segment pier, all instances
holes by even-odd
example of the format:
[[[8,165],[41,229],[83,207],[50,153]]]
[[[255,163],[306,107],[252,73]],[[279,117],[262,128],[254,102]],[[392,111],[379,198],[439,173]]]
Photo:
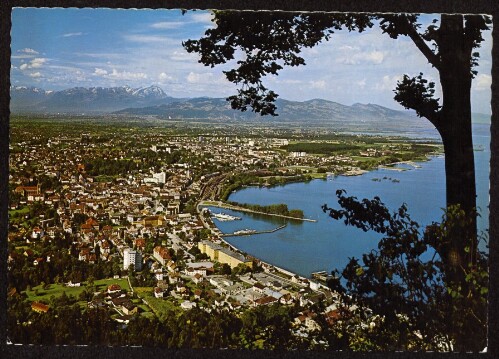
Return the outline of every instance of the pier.
[[[273,229],[272,230],[260,231],[241,231],[241,233],[236,233],[238,232],[227,234],[223,234],[219,235],[222,237],[226,237],[245,236],[254,235],[258,234],[273,233],[286,227],[286,224],[285,224],[281,226]]]

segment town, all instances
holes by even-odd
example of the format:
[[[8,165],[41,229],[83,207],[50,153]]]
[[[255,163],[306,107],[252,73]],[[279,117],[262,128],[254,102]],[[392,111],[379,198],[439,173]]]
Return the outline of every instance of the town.
[[[167,320],[168,316],[196,309],[213,314],[224,310],[239,315],[259,307],[274,306],[293,308],[291,317],[287,318],[293,336],[300,338],[308,337],[341,318],[336,295],[327,288],[328,273],[316,273],[306,278],[264,262],[230,245],[216,226],[206,205],[226,205],[231,192],[243,186],[270,186],[338,175],[355,175],[376,167],[402,161],[421,160],[442,150],[440,145],[387,137],[327,134],[321,137],[292,131],[257,131],[242,126],[238,132],[207,125],[198,125],[198,131],[155,124],[117,123],[108,121],[94,122],[46,119],[33,120],[21,117],[11,119],[10,165],[9,258],[9,300],[22,302],[33,311],[15,319],[28,327],[32,316],[53,312],[63,299],[78,304],[81,311],[103,308],[109,319],[125,327],[139,317]]]

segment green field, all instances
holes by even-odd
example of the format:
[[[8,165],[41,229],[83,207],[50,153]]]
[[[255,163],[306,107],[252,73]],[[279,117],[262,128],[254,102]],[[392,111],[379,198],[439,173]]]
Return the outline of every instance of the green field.
[[[321,173],[314,172],[306,174],[308,175],[314,179],[323,179],[327,178],[327,174],[325,173]]]
[[[182,312],[182,310],[179,306],[175,299],[170,297],[162,299],[163,298],[155,298],[153,292],[153,287],[136,287],[134,289],[141,298],[145,299],[156,316],[161,319],[165,319],[165,317],[168,313],[172,311],[178,314]]]
[[[103,291],[108,286],[112,284],[117,284],[121,286],[121,288],[127,290],[125,291],[130,291],[130,289],[127,278],[114,279],[110,278],[110,279],[95,280],[94,285],[95,285],[97,290],[99,291]]]
[[[43,289],[41,285],[33,287],[31,291],[26,291],[28,301],[41,301],[47,303],[49,302],[52,296],[57,297],[61,296],[63,292],[66,292],[66,295],[71,296],[78,298],[81,292],[83,292],[86,286],[76,287],[67,287],[61,284],[50,284],[48,289]],[[35,293],[37,290],[38,294]]]
[[[29,213],[30,209],[29,206],[25,206],[22,208],[14,210],[9,210],[8,212],[10,217],[11,216],[16,215],[25,214]]]
[[[356,151],[362,148],[361,146],[351,144],[343,143],[328,143],[322,142],[318,143],[308,142],[296,142],[298,143],[293,143],[286,146],[282,146],[281,148],[285,149],[289,152],[305,152],[309,154],[326,154],[330,155],[336,153],[341,153],[349,151]]]
[[[41,285],[34,287],[30,291],[26,291],[28,301],[36,301],[49,302],[52,296],[57,297],[61,296],[64,291],[67,294],[65,295],[78,297],[85,289],[84,283],[79,287],[68,287],[61,284],[50,284],[47,289],[43,289]],[[122,289],[130,291],[127,279],[123,278],[124,279],[110,279],[96,280],[94,283],[97,291],[102,291],[106,290],[106,287],[110,285],[115,283],[120,285]],[[34,292],[38,290],[38,295]]]

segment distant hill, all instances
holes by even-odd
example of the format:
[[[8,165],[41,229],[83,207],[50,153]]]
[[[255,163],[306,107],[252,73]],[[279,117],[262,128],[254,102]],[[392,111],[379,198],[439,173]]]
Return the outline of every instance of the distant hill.
[[[166,104],[141,108],[127,108],[114,113],[123,115],[144,116],[145,115],[168,119],[194,119],[231,122],[232,121],[250,121],[270,123],[300,123],[306,126],[326,126],[339,131],[397,132],[401,129],[407,130],[408,127],[417,132],[424,131],[433,131],[434,127],[427,120],[418,118],[415,114],[409,111],[397,111],[373,104],[355,104],[349,107],[332,101],[317,99],[301,102],[278,99],[276,102],[278,117],[267,116],[263,117],[250,111],[243,112],[232,109],[229,102],[222,98],[195,98],[179,101],[173,101]]]
[[[189,119],[226,122],[237,121],[250,121],[270,123],[289,123],[318,126],[325,126],[340,131],[390,132],[407,131],[430,133],[435,132],[434,128],[427,119],[418,118],[413,111],[398,111],[374,104],[363,104],[357,103],[350,106],[322,99],[314,99],[302,102],[279,99],[276,102],[278,117],[267,116],[263,117],[250,111],[242,112],[231,108],[230,103],[223,98],[200,97],[196,98],[174,98],[167,95],[159,86],[153,86],[135,89],[127,86],[109,88],[95,87],[89,88],[77,87],[60,91],[48,91],[32,87],[11,87],[11,101],[10,105],[12,113],[79,114],[117,114],[125,116],[154,116],[158,118],[184,120]],[[483,123],[490,123],[490,116],[482,114],[474,114],[474,122]]]
[[[182,99],[170,97],[158,86],[134,89],[128,86],[107,88],[97,87],[89,88],[77,87],[60,91],[47,91],[38,88],[18,87],[11,87],[11,112],[16,113],[73,114],[114,114],[136,116],[153,116],[166,119],[190,119],[220,122],[237,121],[252,121],[270,123],[291,123],[315,126],[322,125],[340,131],[396,132],[400,129],[419,131],[433,131],[433,126],[426,120],[417,118],[413,112],[392,110],[375,104],[356,104],[349,106],[322,99],[315,99],[302,102],[279,99],[276,102],[278,117],[267,116],[263,117],[250,111],[244,112],[233,110],[225,98],[212,98],[206,97]]]

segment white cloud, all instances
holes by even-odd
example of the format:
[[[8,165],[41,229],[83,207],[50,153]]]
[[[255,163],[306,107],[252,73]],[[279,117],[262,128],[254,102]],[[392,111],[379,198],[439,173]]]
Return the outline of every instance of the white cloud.
[[[198,73],[190,72],[187,76],[187,80],[188,82],[193,84],[198,83],[206,83],[213,79],[213,74],[211,73],[204,73],[200,74]]]
[[[101,77],[106,79],[117,80],[122,80],[131,81],[147,79],[148,78],[147,74],[140,72],[118,71],[117,69],[113,68],[111,72],[101,68],[95,68],[93,75]]]
[[[280,79],[273,82],[281,84],[286,84],[295,85],[302,84],[303,82],[302,80],[294,79]]]
[[[73,33],[66,33],[61,36],[64,37],[68,37],[81,36],[85,34],[82,32],[75,32]]]
[[[155,44],[160,43],[165,45],[170,44],[180,44],[179,40],[172,39],[165,36],[153,35],[125,35],[124,38],[129,41],[133,42],[149,44]]]
[[[107,75],[108,78],[122,80],[134,80],[147,79],[147,75],[144,73],[136,73],[124,71],[120,72],[113,68],[112,72]]]
[[[106,53],[104,52],[100,53],[84,52],[74,52],[73,54],[76,56],[81,57],[85,57],[101,59],[121,59],[125,56],[127,56],[126,54],[122,53]]]
[[[39,52],[33,49],[29,48],[23,48],[25,49],[18,50],[17,53],[22,53],[26,54],[35,55],[39,54]]]
[[[323,80],[319,80],[315,81],[310,81],[310,87],[314,89],[325,89],[326,87],[326,82]]]
[[[473,81],[473,89],[477,91],[490,91],[492,83],[492,78],[490,75],[484,74],[479,74]]]
[[[198,56],[197,54],[193,53],[189,53],[186,51],[173,51],[173,53],[169,56],[169,60],[182,62],[187,61],[197,62]]]
[[[304,48],[302,51],[302,55],[305,57],[311,57],[316,56],[320,54],[319,50],[315,47],[311,47],[313,48]]]
[[[192,13],[191,16],[192,21],[197,23],[201,23],[212,24],[211,20],[215,17],[214,16],[213,13],[209,12],[205,12],[201,13]]]
[[[46,61],[47,63],[47,59],[43,58],[34,58],[30,63],[31,68],[41,68]]]
[[[222,75],[217,76],[213,73],[208,72],[202,73],[196,73],[191,71],[186,77],[188,83],[192,84],[205,85],[215,85],[213,84],[222,85],[227,85],[228,83]]]
[[[381,81],[375,84],[374,89],[380,91],[389,91],[394,90],[398,81],[402,80],[402,75],[396,75],[392,76],[386,75],[382,77]]]
[[[186,22],[176,21],[172,21],[168,22],[160,22],[154,23],[149,27],[156,29],[165,30],[176,29],[186,24]]]
[[[11,58],[14,59],[31,59],[36,55],[26,54],[22,54],[20,55],[12,55]]]
[[[42,67],[47,61],[47,59],[45,58],[35,58],[28,63],[24,63],[18,67],[22,70],[33,69],[37,69]]]
[[[366,80],[364,77],[364,79],[357,81],[356,82],[357,85],[362,89],[364,89],[366,84]]]
[[[164,72],[162,72],[158,77],[159,80],[162,81],[168,81],[173,80],[173,77],[169,75],[168,75]]]
[[[379,51],[371,51],[371,52],[364,54],[361,57],[362,60],[363,58],[366,62],[370,62],[374,64],[380,64],[382,63],[384,59],[384,55],[383,52]]]
[[[162,30],[166,30],[177,29],[181,27],[186,25],[195,23],[196,24],[201,24],[212,25],[212,20],[214,17],[213,13],[209,12],[202,12],[190,11],[184,16],[180,17],[181,21],[163,21],[154,23],[149,26],[152,28]]]
[[[107,75],[109,73],[105,70],[100,68],[95,68],[94,75],[101,76]]]
[[[40,72],[36,72],[34,73],[30,73],[29,76],[33,78],[38,78],[42,76]]]
[[[345,52],[349,52],[349,54],[345,54],[345,56],[339,57],[337,60],[338,63],[349,65],[369,64],[380,65],[384,60],[384,53],[380,51],[362,51],[358,48],[349,46],[343,46],[339,48]]]
[[[35,58],[29,62],[28,67],[30,69],[37,68],[41,68],[47,61],[47,59],[45,58]]]
[[[347,45],[343,45],[338,48],[341,51],[360,51],[360,48],[356,46]]]

